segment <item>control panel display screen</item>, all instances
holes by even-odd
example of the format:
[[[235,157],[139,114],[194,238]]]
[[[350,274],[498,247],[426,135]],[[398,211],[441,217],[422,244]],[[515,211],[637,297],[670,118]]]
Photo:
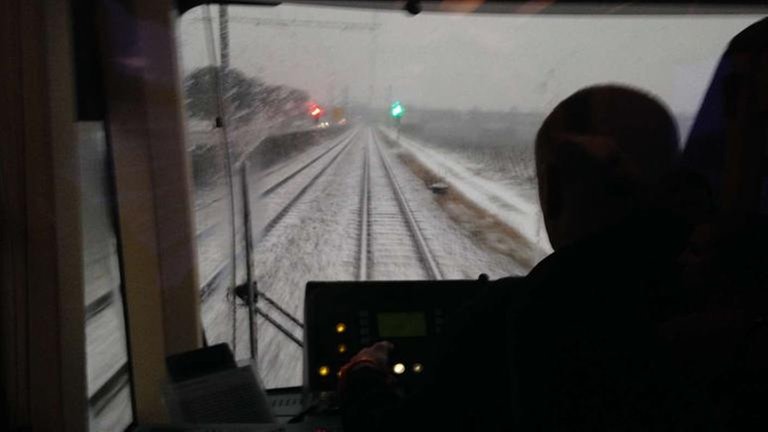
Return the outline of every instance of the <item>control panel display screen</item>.
[[[378,333],[379,337],[384,338],[415,337],[423,337],[427,336],[427,327],[425,314],[420,312],[390,312],[386,313],[377,313]]]

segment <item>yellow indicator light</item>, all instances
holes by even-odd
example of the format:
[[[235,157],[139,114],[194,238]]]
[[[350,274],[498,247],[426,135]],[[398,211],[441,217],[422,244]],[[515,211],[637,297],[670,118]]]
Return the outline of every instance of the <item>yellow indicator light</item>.
[[[318,373],[321,377],[325,377],[329,375],[330,373],[330,368],[327,366],[322,366],[318,369]]]
[[[346,330],[346,325],[343,323],[338,323],[336,326],[336,332],[340,334],[345,332]]]
[[[420,363],[415,363],[412,368],[413,372],[417,374],[421,373],[423,370],[423,365]]]
[[[393,367],[393,372],[398,375],[400,375],[404,373],[406,369],[405,365],[402,363],[396,363]]]
[[[339,344],[337,348],[338,353],[342,354],[346,352],[347,351],[347,347],[346,345],[342,343],[343,344]]]

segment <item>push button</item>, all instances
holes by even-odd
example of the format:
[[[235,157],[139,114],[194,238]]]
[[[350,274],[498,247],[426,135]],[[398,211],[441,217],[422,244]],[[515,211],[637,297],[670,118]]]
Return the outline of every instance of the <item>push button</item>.
[[[347,328],[346,324],[342,322],[338,323],[337,322],[335,329],[338,334],[341,334],[346,332]]]
[[[331,372],[329,367],[324,365],[318,368],[318,374],[322,377],[327,377],[330,373]]]

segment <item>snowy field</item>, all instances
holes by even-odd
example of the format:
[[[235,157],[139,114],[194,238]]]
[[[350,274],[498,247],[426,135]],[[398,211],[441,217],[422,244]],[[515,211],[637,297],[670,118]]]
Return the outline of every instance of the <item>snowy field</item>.
[[[503,152],[495,150],[495,159],[492,152],[480,153],[483,157],[494,161],[492,170],[487,167],[491,164],[483,164],[468,157],[464,157],[455,150],[448,150],[421,140],[413,139],[403,133],[397,138],[398,133],[392,128],[382,126],[381,131],[392,140],[397,140],[402,149],[412,155],[422,164],[443,179],[450,187],[454,188],[471,201],[519,232],[522,241],[519,247],[525,249],[525,254],[531,257],[531,262],[535,263],[551,252],[539,205],[535,177],[528,173],[535,171],[533,157],[525,157],[522,152],[518,152],[519,159],[506,158]],[[466,149],[464,153],[472,153]]]

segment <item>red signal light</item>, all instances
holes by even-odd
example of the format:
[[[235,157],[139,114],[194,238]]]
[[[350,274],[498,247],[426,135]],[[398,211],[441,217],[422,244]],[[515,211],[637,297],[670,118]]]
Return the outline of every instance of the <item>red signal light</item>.
[[[324,109],[321,106],[314,102],[309,102],[307,105],[310,116],[317,120],[325,113]]]

